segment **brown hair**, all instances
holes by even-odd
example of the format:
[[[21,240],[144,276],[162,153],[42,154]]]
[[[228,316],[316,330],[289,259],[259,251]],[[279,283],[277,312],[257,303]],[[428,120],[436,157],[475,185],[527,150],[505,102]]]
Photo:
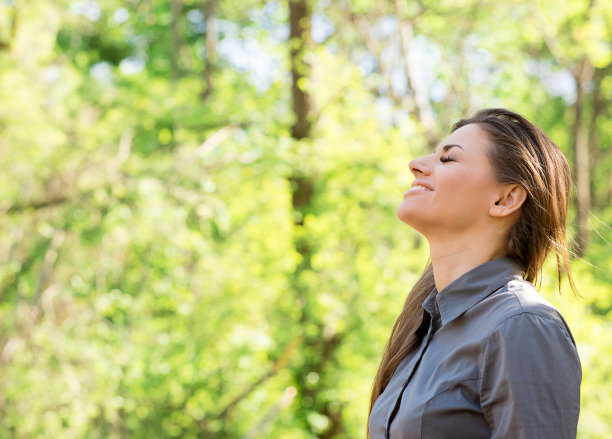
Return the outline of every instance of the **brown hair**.
[[[451,132],[469,124],[476,123],[487,132],[491,144],[488,153],[497,181],[503,184],[510,183],[520,184],[527,191],[527,197],[521,208],[520,216],[510,233],[506,256],[514,259],[522,266],[527,281],[534,283],[541,279],[542,266],[551,249],[555,251],[558,271],[559,291],[563,271],[567,274],[571,290],[577,293],[569,268],[569,253],[566,241],[566,223],[571,187],[571,175],[568,161],[555,143],[541,130],[527,119],[512,111],[500,108],[482,109],[472,117],[460,120],[452,127]],[[408,295],[403,308],[393,327],[382,357],[373,385],[370,408],[370,413],[376,400],[384,390],[402,359],[420,343],[422,336],[419,331],[423,316],[422,303],[435,287],[432,265],[428,263],[422,275]]]

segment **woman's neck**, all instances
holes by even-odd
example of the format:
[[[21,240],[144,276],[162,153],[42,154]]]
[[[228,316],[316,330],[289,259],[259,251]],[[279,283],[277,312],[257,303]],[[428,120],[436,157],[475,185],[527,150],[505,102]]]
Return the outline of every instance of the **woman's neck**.
[[[464,237],[464,239],[446,239],[434,240],[428,239],[430,246],[430,255],[432,264],[435,283],[437,291],[441,291],[452,282],[465,273],[478,266],[490,260],[501,257],[506,255],[504,247],[495,242],[495,240],[491,240],[481,234],[479,237]]]

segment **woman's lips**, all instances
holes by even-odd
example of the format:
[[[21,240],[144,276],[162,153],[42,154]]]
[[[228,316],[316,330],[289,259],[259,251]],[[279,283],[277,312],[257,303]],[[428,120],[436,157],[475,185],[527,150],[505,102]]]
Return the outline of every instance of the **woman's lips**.
[[[421,193],[430,192],[433,190],[419,184],[416,184],[409,190],[404,193],[404,198],[406,198],[409,194],[416,193]]]

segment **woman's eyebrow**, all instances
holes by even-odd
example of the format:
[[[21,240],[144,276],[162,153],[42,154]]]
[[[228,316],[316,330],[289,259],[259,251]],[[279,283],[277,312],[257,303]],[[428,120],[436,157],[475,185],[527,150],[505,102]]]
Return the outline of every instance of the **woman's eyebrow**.
[[[442,147],[443,152],[446,152],[453,147],[458,147],[463,150],[465,149],[460,145],[458,144],[447,144]],[[434,149],[434,153],[436,152]]]
[[[446,152],[451,148],[454,147],[458,147],[463,150],[464,149],[461,145],[455,144],[447,144],[442,147],[443,151]]]

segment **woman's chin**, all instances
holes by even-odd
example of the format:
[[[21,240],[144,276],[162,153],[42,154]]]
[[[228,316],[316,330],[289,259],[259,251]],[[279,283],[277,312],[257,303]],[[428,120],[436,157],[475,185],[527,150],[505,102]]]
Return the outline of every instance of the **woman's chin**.
[[[424,235],[428,224],[431,224],[431,218],[423,218],[422,212],[409,208],[405,204],[401,204],[397,209],[396,214],[398,219],[406,224],[412,228],[416,231]]]
[[[415,213],[411,209],[407,208],[403,202],[397,209],[396,214],[398,219],[410,226],[414,228]]]

